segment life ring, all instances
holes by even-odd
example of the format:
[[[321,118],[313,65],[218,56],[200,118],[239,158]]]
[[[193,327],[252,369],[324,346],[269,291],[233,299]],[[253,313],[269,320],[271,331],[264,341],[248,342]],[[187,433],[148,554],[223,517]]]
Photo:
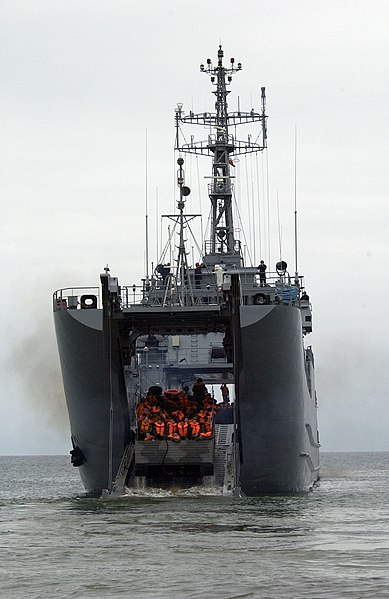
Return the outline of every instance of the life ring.
[[[253,299],[253,303],[256,305],[264,305],[269,303],[269,297],[262,293],[259,293],[255,295]]]
[[[96,309],[97,307],[97,297],[94,295],[82,295],[80,299],[81,310],[82,309]]]

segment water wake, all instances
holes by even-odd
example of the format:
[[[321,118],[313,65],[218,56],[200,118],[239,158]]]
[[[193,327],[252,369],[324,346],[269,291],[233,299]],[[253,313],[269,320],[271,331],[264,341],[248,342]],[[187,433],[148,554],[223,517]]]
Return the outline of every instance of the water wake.
[[[119,498],[136,497],[146,498],[145,497],[157,498],[180,497],[190,497],[213,496],[222,496],[222,490],[220,487],[202,486],[192,486],[194,487],[186,488],[173,487],[170,489],[165,489],[152,487],[130,488],[125,488],[124,492]]]

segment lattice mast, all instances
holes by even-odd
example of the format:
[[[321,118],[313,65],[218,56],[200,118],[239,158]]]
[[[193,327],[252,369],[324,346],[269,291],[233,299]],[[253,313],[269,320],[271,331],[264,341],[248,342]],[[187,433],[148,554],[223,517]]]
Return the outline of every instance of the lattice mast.
[[[257,112],[253,109],[249,112],[238,111],[228,113],[227,95],[231,92],[227,88],[231,83],[233,75],[242,69],[241,63],[235,64],[235,59],[231,58],[228,68],[223,65],[223,48],[219,45],[217,66],[213,65],[211,59],[207,59],[206,65],[200,64],[200,71],[210,75],[211,83],[217,88],[213,92],[216,97],[215,112],[206,112],[198,115],[192,112],[185,116],[181,104],[177,105],[175,116],[176,128],[176,138],[175,149],[181,152],[208,155],[213,156],[211,182],[208,187],[211,204],[211,228],[210,239],[206,246],[206,254],[229,256],[240,255],[240,242],[235,240],[233,219],[232,202],[233,189],[231,169],[233,156],[260,151],[266,147],[266,121],[267,117],[265,113],[265,88],[261,87],[261,112]],[[261,130],[254,143],[249,134],[247,141],[240,141],[234,138],[229,132],[229,127],[243,124],[247,124],[256,121],[261,122]],[[209,133],[207,141],[197,141],[191,136],[190,144],[186,142],[181,132],[181,124],[197,124],[214,129],[214,133]]]
[[[185,229],[187,229],[191,220],[202,215],[196,214],[184,214],[186,198],[190,193],[190,189],[185,184],[185,176],[183,167],[184,161],[182,157],[178,157],[177,163],[179,167],[177,173],[177,182],[180,192],[179,199],[177,203],[178,213],[174,214],[162,215],[163,218],[169,218],[175,223],[173,233],[177,230],[178,238],[176,266],[171,276],[169,276],[167,288],[167,292],[164,302],[169,298],[172,302],[181,305],[194,305],[194,297],[191,279],[188,275],[189,270],[189,266],[187,258],[188,254],[186,248]]]

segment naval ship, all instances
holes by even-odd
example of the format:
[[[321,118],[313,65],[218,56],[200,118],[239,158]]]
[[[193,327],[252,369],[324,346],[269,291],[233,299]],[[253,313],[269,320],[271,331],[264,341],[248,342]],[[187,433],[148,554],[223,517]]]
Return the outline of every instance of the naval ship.
[[[229,111],[227,100],[233,76],[243,68],[240,62],[226,61],[220,45],[215,65],[209,58],[199,69],[210,77],[216,110],[202,113],[184,112],[182,103],[175,110],[178,200],[175,214],[164,215],[170,223],[170,247],[175,246],[171,263],[165,250],[156,267],[150,269],[138,285],[121,285],[106,266],[97,287],[59,289],[53,293],[54,320],[71,431],[71,460],[89,494],[106,496],[123,493],[126,488],[210,485],[224,493],[250,496],[307,492],[319,480],[319,443],[313,349],[304,341],[312,329],[311,304],[298,269],[290,276],[286,261],[276,262],[274,269],[248,264],[234,220],[234,161],[240,156],[265,151],[267,144],[266,88],[262,87],[258,109]],[[186,243],[197,215],[186,213],[186,202],[191,191],[185,183],[184,156],[190,154],[207,156],[211,167],[207,184],[210,203],[210,226],[207,238],[198,243],[199,263],[192,261]],[[168,434],[168,425],[180,411],[174,401],[191,406],[194,424],[186,427],[186,435]],[[197,381],[207,388],[207,433],[197,412],[203,413],[204,396],[193,398]],[[150,417],[146,428],[142,408],[147,403],[162,418],[158,425]],[[217,404],[213,391],[221,386],[228,390],[233,401]],[[257,132],[241,142],[236,133],[240,125],[254,127]],[[207,131],[205,141],[182,133],[187,126]],[[168,414],[163,411],[167,400],[171,408]]]

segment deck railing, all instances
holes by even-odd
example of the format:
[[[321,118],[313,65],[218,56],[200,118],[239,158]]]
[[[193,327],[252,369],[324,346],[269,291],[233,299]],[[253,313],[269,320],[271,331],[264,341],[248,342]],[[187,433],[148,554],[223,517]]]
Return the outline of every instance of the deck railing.
[[[72,309],[70,310],[79,309],[101,308],[100,289],[97,287],[79,287],[65,288],[57,290],[53,293],[53,311]]]
[[[142,285],[120,286],[120,305],[122,309],[129,309],[136,306],[142,305],[150,307],[199,305],[200,306],[217,306],[223,302],[223,289],[217,287],[215,274],[204,271],[201,280],[197,281],[189,273],[190,281],[190,286],[182,287],[175,287],[172,279],[168,277],[164,280],[157,277],[152,277],[148,280],[143,278]],[[272,302],[276,303],[300,305],[299,293],[303,285],[303,278],[299,277],[298,285],[287,273],[281,276],[276,272],[267,272],[265,279],[260,275],[257,268],[251,267],[239,269],[226,270],[226,275],[235,273],[239,274],[242,297],[252,298],[256,294],[272,295]],[[53,293],[53,311],[64,309],[80,309],[101,308],[101,293],[99,287],[72,287],[60,289]],[[303,302],[302,306],[310,305]]]

